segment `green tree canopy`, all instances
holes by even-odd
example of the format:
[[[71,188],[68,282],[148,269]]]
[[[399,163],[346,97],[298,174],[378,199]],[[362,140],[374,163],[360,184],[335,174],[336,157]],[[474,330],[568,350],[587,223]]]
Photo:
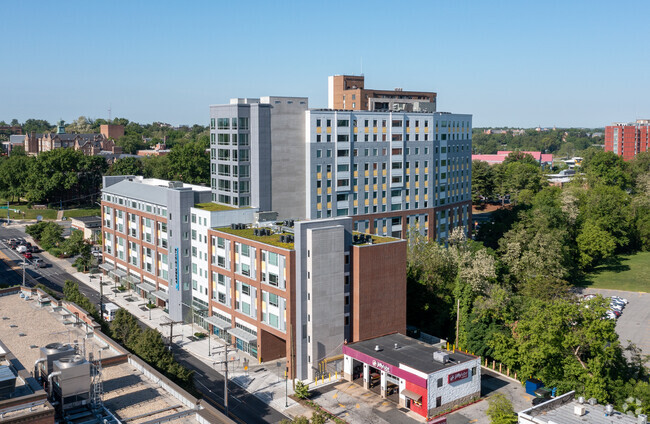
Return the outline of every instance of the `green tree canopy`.
[[[144,175],[144,166],[141,158],[128,157],[118,159],[108,168],[107,175]]]

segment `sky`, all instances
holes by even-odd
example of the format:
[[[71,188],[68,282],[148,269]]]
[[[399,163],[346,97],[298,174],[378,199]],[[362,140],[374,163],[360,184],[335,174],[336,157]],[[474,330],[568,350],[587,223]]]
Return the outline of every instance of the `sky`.
[[[473,126],[548,127],[602,127],[613,122],[650,118],[650,31],[647,25],[647,1],[551,0],[537,1],[461,0],[439,1],[316,1],[216,1],[64,1],[3,1],[0,37],[4,53],[0,73],[0,120],[45,119],[53,123],[63,118],[68,123],[81,116],[101,118],[122,117],[139,123],[208,124],[210,104],[228,103],[231,97],[307,96],[311,107],[327,107],[327,76],[337,74],[364,74],[366,88],[437,91],[439,111],[473,114]]]

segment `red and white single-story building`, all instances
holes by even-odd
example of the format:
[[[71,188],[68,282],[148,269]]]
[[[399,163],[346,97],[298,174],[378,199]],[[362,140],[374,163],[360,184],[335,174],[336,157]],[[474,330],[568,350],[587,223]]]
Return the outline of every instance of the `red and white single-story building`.
[[[356,383],[426,418],[430,418],[447,409],[479,398],[481,390],[481,361],[480,357],[455,351],[448,351],[398,333],[344,345],[344,379]]]

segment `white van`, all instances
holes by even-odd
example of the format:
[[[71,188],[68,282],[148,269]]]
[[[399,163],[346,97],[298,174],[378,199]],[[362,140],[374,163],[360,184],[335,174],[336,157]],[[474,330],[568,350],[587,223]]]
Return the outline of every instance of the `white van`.
[[[103,307],[102,316],[105,321],[110,322],[114,320],[116,315],[116,313],[120,308],[120,307],[114,304],[109,302],[110,303],[103,304]]]
[[[17,245],[16,251],[19,253],[25,253],[27,250],[27,246],[23,245],[19,245],[18,247]]]

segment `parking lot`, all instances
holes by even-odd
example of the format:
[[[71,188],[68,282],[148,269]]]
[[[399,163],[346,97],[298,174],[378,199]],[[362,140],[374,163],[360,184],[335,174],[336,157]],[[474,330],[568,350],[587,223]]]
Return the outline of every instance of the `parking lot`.
[[[650,294],[646,293],[623,291],[600,289],[586,289],[583,293],[588,294],[592,293],[596,294],[600,294],[605,297],[618,296],[626,298],[629,302],[623,310],[621,315],[618,319],[616,325],[616,329],[622,344],[626,346],[629,340],[638,346],[644,355],[650,355]]]

